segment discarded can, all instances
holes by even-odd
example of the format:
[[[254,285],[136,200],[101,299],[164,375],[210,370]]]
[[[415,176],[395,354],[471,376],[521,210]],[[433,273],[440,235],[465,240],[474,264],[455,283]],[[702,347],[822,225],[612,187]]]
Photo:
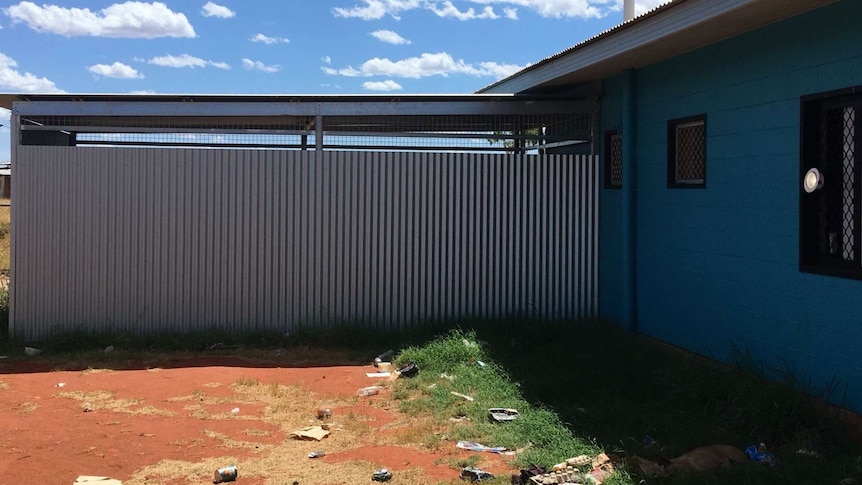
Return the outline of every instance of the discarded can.
[[[317,418],[320,420],[330,419],[332,416],[331,410],[328,408],[322,408],[317,410]]]
[[[236,466],[232,465],[231,466],[220,468],[214,472],[214,476],[213,483],[216,484],[226,482],[232,482],[236,480],[238,475],[238,471]]]
[[[311,459],[317,458],[325,456],[325,452],[323,451],[313,451],[315,452],[311,452],[306,456]]]
[[[378,386],[370,386],[359,389],[356,394],[359,396],[370,396],[379,394],[382,387]]]
[[[384,482],[390,480],[392,476],[391,472],[384,468],[385,469],[380,469],[374,472],[372,476],[372,480],[375,481]]]
[[[377,356],[374,360],[375,367],[376,366],[377,366],[382,362],[390,362],[392,357],[394,356],[394,351],[392,350],[387,350],[387,351]]]
[[[513,421],[518,418],[519,414],[517,410],[509,408],[489,408],[489,420],[496,422],[509,422]]]
[[[460,475],[459,475],[461,479],[468,479],[472,482],[479,481],[495,479],[494,475],[490,473],[483,470],[471,467],[466,467],[461,469]]]

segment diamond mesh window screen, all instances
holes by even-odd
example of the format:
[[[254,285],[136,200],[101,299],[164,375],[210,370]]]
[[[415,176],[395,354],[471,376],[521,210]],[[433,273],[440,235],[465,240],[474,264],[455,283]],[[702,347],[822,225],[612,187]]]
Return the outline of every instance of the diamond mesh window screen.
[[[616,132],[609,132],[605,134],[605,185],[609,188],[618,188],[622,186],[622,136]]]
[[[706,160],[706,129],[704,120],[680,123],[675,126],[675,144],[674,148],[675,156],[675,184],[684,184],[701,185],[705,183]]]
[[[860,122],[859,111],[862,107],[862,95],[837,95],[833,97],[817,95],[807,102],[803,97],[802,142],[799,173],[804,174],[814,167],[822,174],[824,181],[822,188],[808,193],[803,191],[800,196],[801,222],[800,260],[802,270],[862,279],[862,199],[857,190],[862,182],[862,174],[857,168],[860,155],[859,144]]]

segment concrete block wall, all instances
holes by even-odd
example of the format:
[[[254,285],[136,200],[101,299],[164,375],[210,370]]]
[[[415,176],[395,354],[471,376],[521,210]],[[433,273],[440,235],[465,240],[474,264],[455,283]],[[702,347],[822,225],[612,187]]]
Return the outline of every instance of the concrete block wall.
[[[799,272],[799,194],[800,96],[862,85],[862,2],[847,0],[637,71],[637,312],[640,332],[727,362],[746,352],[777,378],[786,372],[816,391],[839,381],[843,387],[829,397],[835,402],[862,412],[862,281]],[[667,120],[701,114],[707,114],[707,188],[697,189],[667,189]],[[619,319],[622,294],[620,191],[604,189],[601,194],[601,312],[606,318]],[[603,85],[603,130],[618,125],[622,84],[614,77]]]

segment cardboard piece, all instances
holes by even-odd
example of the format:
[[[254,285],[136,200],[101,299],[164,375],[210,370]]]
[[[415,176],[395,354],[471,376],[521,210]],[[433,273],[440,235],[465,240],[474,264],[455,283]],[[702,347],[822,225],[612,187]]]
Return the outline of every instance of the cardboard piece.
[[[330,431],[325,429],[320,426],[312,426],[304,428],[292,432],[290,435],[298,439],[312,439],[317,441],[321,440],[330,434]]]

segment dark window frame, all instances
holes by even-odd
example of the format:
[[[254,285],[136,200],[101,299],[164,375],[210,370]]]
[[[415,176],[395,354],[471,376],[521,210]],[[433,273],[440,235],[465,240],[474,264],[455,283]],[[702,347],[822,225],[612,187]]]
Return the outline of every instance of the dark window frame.
[[[622,146],[619,147],[620,153],[620,158],[619,162],[620,166],[620,178],[617,184],[613,179],[613,142],[615,137],[618,138],[620,144],[622,144],[622,134],[617,130],[609,130],[604,132],[604,169],[605,173],[604,182],[605,189],[621,189],[623,181],[622,168]]]
[[[706,113],[682,118],[672,119],[667,122],[667,187],[672,188],[695,189],[706,188],[707,178],[707,156],[708,152],[707,147],[707,116]],[[704,161],[703,174],[703,179],[698,182],[679,182],[676,177],[677,167],[677,141],[676,136],[678,125],[697,123],[703,124],[704,135],[703,146],[703,157]]]
[[[858,280],[862,280],[862,216],[862,86],[824,92],[800,97],[799,158],[799,272],[818,274]],[[834,203],[827,200],[836,197],[835,193],[825,192],[834,186],[834,167],[826,167],[823,162],[824,154],[828,148],[824,145],[826,110],[852,106],[855,110],[853,173],[854,189],[853,214],[854,224],[853,231],[854,257],[851,261],[828,255],[823,245],[828,244],[829,232],[828,222],[823,219],[828,207],[834,208]],[[804,191],[803,182],[805,175],[810,168],[816,168],[824,172],[824,187],[810,194]]]

